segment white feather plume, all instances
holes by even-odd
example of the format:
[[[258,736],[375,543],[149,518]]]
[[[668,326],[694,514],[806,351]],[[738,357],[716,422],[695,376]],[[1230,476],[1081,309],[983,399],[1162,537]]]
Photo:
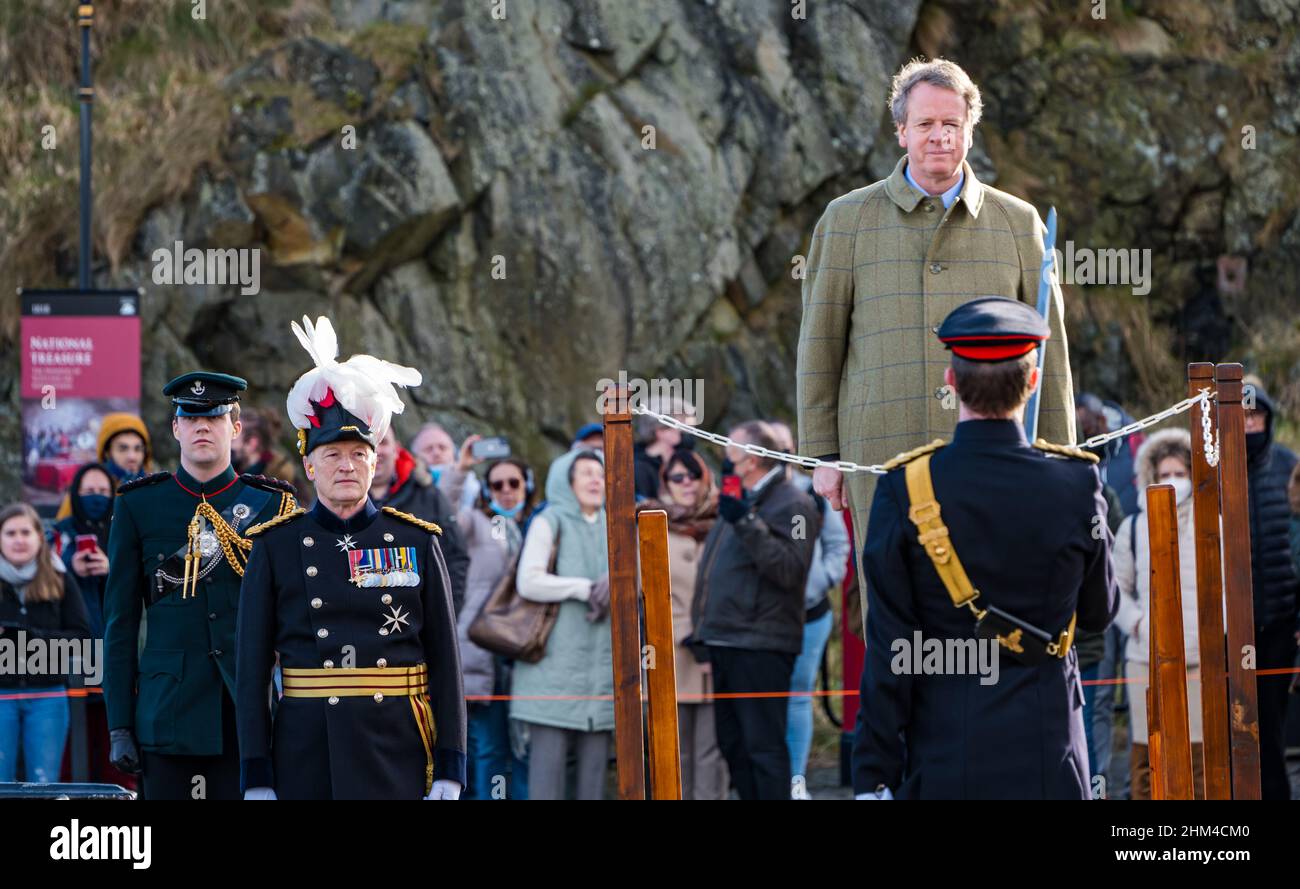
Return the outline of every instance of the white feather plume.
[[[291,321],[293,331],[316,365],[296,382],[288,394],[286,405],[290,420],[296,428],[311,429],[310,417],[315,415],[310,402],[320,402],[331,389],[342,407],[366,422],[378,440],[382,439],[389,427],[392,415],[402,413],[405,406],[395,387],[419,386],[423,377],[417,369],[398,365],[364,354],[354,355],[344,362],[338,362],[338,338],[328,318],[319,316],[314,326],[305,315],[301,326]]]

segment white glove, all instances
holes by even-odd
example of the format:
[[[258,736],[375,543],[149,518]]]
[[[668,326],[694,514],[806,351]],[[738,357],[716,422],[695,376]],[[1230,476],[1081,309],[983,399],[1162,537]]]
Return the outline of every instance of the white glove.
[[[246,790],[244,794],[244,800],[276,800],[277,797],[273,789],[269,787],[251,787]]]
[[[443,779],[435,780],[428,795],[423,798],[426,800],[458,800],[462,789],[459,782]]]
[[[855,800],[893,800],[893,796],[888,787],[885,787],[878,791],[855,794]]]

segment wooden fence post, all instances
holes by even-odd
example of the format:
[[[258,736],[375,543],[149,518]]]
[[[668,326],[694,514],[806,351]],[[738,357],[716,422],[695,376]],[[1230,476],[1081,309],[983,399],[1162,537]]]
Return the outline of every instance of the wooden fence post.
[[[675,671],[675,649],[672,616],[671,585],[669,570],[667,513],[661,510],[646,510],[637,515],[640,546],[641,584],[643,595],[648,662],[646,666],[651,799],[681,799],[682,794]]]
[[[1160,780],[1154,784],[1161,792],[1152,799],[1194,799],[1193,786],[1181,593],[1176,495],[1172,485],[1152,485],[1146,488],[1150,555],[1150,687],[1156,690],[1153,698],[1159,730],[1158,753],[1152,769],[1159,768]]]
[[[1190,413],[1192,456],[1191,474],[1195,533],[1199,655],[1203,736],[1202,749],[1206,800],[1224,800],[1232,798],[1228,713],[1228,701],[1222,579],[1219,472],[1207,462],[1203,444],[1203,404],[1197,401]],[[1211,396],[1215,393],[1214,366],[1206,361],[1188,364],[1188,396],[1192,396],[1209,387]],[[1208,415],[1212,437],[1217,428],[1215,402],[1212,398]]]
[[[1242,368],[1240,364],[1218,364],[1215,369],[1220,437],[1219,469],[1224,535],[1223,562],[1227,617],[1227,666],[1233,795],[1233,799],[1260,799],[1261,791],[1258,716],[1255,664],[1244,664],[1248,651],[1255,657],[1254,619],[1249,516],[1248,510],[1244,420],[1242,401]]]
[[[634,472],[632,420],[625,387],[605,389],[602,401],[606,482],[606,507],[614,695],[617,778],[620,799],[645,799],[645,775],[640,673],[640,634],[636,584],[637,548],[634,508]]]

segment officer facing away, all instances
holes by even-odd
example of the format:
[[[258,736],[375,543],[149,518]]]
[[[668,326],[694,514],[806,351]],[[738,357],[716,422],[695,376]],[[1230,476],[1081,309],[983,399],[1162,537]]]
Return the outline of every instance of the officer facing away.
[[[1015,300],[992,296],[966,303],[950,313],[936,332],[953,355],[943,377],[959,399],[959,416],[951,444],[938,441],[891,459],[874,495],[863,553],[867,593],[867,655],[861,682],[861,706],[852,755],[855,794],[860,799],[1086,799],[1090,796],[1080,673],[1072,643],[1076,628],[1104,631],[1118,609],[1105,502],[1094,456],[1074,447],[1027,441],[1022,423],[1026,402],[1041,380],[1035,357],[1050,331],[1032,307]],[[984,673],[976,669],[979,648],[998,668]]]

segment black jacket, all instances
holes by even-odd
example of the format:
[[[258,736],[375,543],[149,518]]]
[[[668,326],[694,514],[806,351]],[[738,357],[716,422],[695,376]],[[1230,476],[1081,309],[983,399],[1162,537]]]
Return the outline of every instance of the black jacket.
[[[91,631],[84,603],[77,582],[68,570],[61,575],[64,590],[62,600],[22,603],[12,585],[0,580],[0,626],[5,627],[0,639],[15,647],[15,658],[19,653],[19,638],[48,640],[59,639],[75,640],[91,638]],[[0,671],[0,688],[45,688],[66,685],[66,675],[54,675],[48,672],[29,674],[26,670],[4,669]]]
[[[1288,496],[1288,481],[1298,458],[1293,452],[1274,441],[1274,410],[1272,402],[1262,390],[1256,389],[1257,405],[1266,411],[1265,445],[1248,459],[1247,466],[1254,607],[1257,628],[1279,623],[1295,626],[1300,605],[1300,581],[1291,560],[1289,534],[1291,511]]]
[[[1083,694],[1076,652],[1029,666],[999,654],[997,682],[989,683],[970,668],[947,673],[914,669],[918,637],[943,643],[974,639],[974,616],[966,608],[955,608],[909,517],[910,499],[901,468],[882,477],[876,488],[861,558],[867,586],[866,651],[852,761],[855,792],[875,791],[882,783],[899,799],[1087,799],[1091,791],[1083,719]],[[1009,420],[970,420],[958,423],[951,443],[932,454],[932,483],[951,542],[983,604],[994,605],[1055,635],[1077,614],[1077,630],[1104,632],[1118,608],[1118,592],[1110,559],[1111,534],[1093,535],[1108,510],[1096,466],[1082,460],[1051,455],[1030,446],[1019,423]]]
[[[273,718],[268,691],[276,658],[283,669],[428,667],[427,693],[435,730],[432,779],[450,779],[465,785],[466,713],[456,630],[437,534],[366,504],[365,510],[344,521],[319,503],[309,512],[257,531],[240,592],[236,705],[243,787],[272,787],[281,799],[418,799],[426,793],[428,755],[414,698],[402,695],[312,697],[282,696]],[[354,558],[372,565],[404,556],[417,576],[414,584],[364,588],[351,582]],[[343,683],[365,681],[361,673]]]
[[[814,501],[782,476],[776,476],[753,497],[748,513],[734,524],[719,517],[708,535],[699,565],[693,606],[694,642],[798,654],[803,646],[804,591],[816,540],[820,534],[821,517]]]

